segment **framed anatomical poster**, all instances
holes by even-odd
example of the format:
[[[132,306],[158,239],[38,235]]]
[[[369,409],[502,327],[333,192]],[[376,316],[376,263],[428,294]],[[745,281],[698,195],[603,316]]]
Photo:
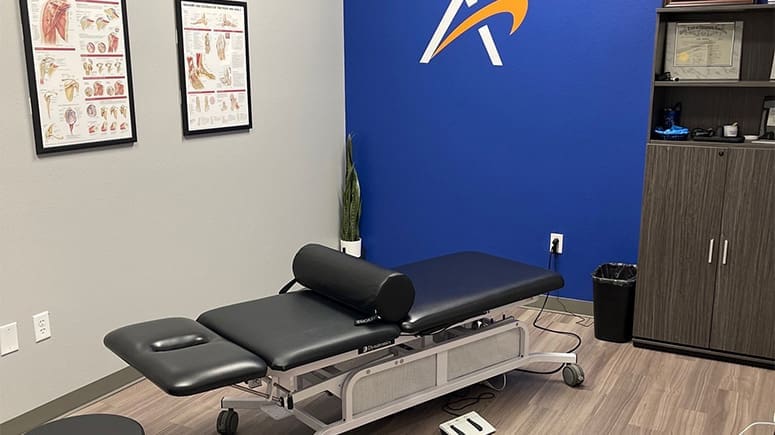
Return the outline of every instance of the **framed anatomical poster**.
[[[179,67],[183,124],[183,133],[187,136],[199,134],[251,129],[252,125],[249,58],[248,17],[246,3],[222,0],[176,0]]]
[[[136,131],[125,0],[20,0],[30,95],[30,109],[32,114],[37,154],[44,154],[136,142]]]

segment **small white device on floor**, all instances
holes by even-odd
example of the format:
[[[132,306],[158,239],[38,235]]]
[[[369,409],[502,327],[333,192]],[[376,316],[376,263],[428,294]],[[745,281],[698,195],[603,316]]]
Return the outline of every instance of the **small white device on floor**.
[[[490,424],[476,412],[471,412],[446,422],[439,426],[441,434],[446,435],[490,435],[495,433],[495,428]]]

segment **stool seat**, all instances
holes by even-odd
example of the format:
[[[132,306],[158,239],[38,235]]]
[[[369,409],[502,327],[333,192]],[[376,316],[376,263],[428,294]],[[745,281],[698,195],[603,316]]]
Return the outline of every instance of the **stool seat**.
[[[107,414],[90,414],[70,417],[48,423],[31,431],[27,432],[27,435],[70,435],[74,434],[85,435],[102,435],[106,434],[115,435],[144,435],[145,433],[140,424],[133,420],[122,416]]]

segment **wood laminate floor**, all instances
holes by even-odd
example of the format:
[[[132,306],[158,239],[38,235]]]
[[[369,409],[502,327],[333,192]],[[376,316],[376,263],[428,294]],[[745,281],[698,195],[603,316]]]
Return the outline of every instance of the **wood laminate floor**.
[[[775,371],[635,348],[630,344],[617,344],[595,340],[593,328],[578,325],[572,316],[545,313],[540,324],[580,334],[584,341],[578,352],[580,363],[586,373],[586,382],[579,388],[573,389],[565,385],[559,374],[548,376],[519,373],[508,374],[508,386],[492,400],[485,400],[467,409],[477,411],[497,428],[499,434],[737,434],[752,421],[772,421],[775,410]],[[220,409],[219,400],[223,395],[236,396],[244,394],[232,389],[225,389],[187,398],[170,397],[145,380],[83,409],[77,413],[114,413],[134,418],[144,426],[147,434],[215,434],[215,420]],[[359,435],[437,434],[439,424],[451,417],[441,410],[447,399],[441,398],[365,426],[350,433]],[[313,431],[291,417],[276,421],[258,412],[240,411],[239,433],[309,435]],[[575,339],[537,330],[530,326],[533,351],[565,351],[575,343]],[[337,410],[321,399],[309,407],[316,412],[334,417]],[[531,310],[518,310],[515,315],[529,325],[536,312]],[[774,434],[774,427],[758,427],[746,434]],[[474,395],[489,390],[477,385],[471,391]],[[529,369],[542,370],[554,368],[550,365],[537,365]]]

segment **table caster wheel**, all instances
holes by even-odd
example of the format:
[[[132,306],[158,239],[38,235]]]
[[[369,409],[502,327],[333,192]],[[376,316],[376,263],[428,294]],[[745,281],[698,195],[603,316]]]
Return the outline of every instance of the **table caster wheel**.
[[[580,366],[576,364],[566,364],[563,368],[562,373],[563,379],[566,384],[571,387],[576,387],[582,384],[585,378],[584,372]]]
[[[220,412],[217,419],[217,432],[222,435],[232,435],[236,434],[238,426],[239,420],[238,414],[233,409],[229,409]]]

